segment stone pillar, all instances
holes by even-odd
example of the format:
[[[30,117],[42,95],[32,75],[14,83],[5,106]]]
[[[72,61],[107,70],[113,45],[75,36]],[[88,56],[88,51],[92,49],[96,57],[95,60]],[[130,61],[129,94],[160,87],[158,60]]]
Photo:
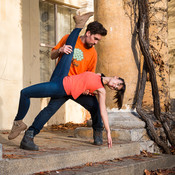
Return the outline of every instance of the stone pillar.
[[[126,89],[123,108],[127,108],[127,107],[131,108],[133,102],[134,94],[135,96],[136,85],[138,77],[137,57],[134,58],[133,51],[131,45],[132,40],[131,31],[131,25],[129,17],[126,14],[123,5],[123,0],[95,0],[94,3],[95,20],[96,20],[103,24],[108,31],[107,36],[100,41],[96,47],[98,54],[98,59],[97,72],[102,72],[108,76],[112,76],[116,75],[121,77],[125,79],[126,83]],[[107,93],[107,99],[106,103],[108,108],[117,108],[112,99],[115,93],[111,91]]]
[[[124,100],[124,104],[123,108],[127,107],[131,108],[135,98],[136,94],[136,86],[138,79],[139,64],[141,55],[139,55],[140,51],[138,49],[139,43],[136,42],[136,36],[133,32],[134,25],[133,21],[132,10],[129,5],[127,5],[128,0],[94,0],[95,20],[101,22],[108,31],[107,35],[96,47],[98,54],[98,59],[97,72],[102,72],[108,76],[116,75],[121,77],[125,79],[126,85],[126,90]],[[168,86],[169,84],[168,71],[167,63],[168,59],[166,42],[167,32],[166,33],[167,28],[165,26],[161,34],[161,38],[165,43],[160,52],[165,66],[163,71],[159,72],[160,65],[156,69],[158,85],[160,90],[160,97],[161,107],[164,111],[164,109],[168,103],[169,94],[169,90]],[[152,106],[152,90],[149,81],[146,86],[144,102],[148,106]],[[107,94],[107,99],[106,103],[108,108],[115,108],[113,98],[114,92],[110,91]],[[150,27],[150,35],[152,38],[152,31],[156,33],[160,33],[159,30],[162,31],[156,26]],[[157,17],[157,18],[153,20],[158,20],[159,15],[166,23],[166,14],[161,14],[157,12],[154,17]],[[161,4],[156,4],[157,6],[160,5],[161,7],[166,9],[167,7],[165,2],[161,2]],[[154,47],[160,49],[160,44]]]

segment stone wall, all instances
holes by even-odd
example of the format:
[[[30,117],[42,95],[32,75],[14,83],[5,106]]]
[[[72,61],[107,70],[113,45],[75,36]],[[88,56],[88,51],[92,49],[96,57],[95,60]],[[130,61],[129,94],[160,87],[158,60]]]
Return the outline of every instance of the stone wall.
[[[167,41],[168,33],[168,18],[167,9],[168,7],[167,0],[163,0],[158,2],[154,1],[149,1],[153,3],[149,4],[150,8],[149,15],[150,22],[149,35],[150,49],[150,53],[152,57],[156,73],[156,77],[159,91],[160,102],[161,110],[164,111],[169,110],[170,106],[169,105],[170,101],[169,76],[169,65],[168,44],[168,39]],[[152,89],[149,74],[147,76],[147,80],[143,102],[143,106],[148,109],[148,110],[153,109],[153,104]]]

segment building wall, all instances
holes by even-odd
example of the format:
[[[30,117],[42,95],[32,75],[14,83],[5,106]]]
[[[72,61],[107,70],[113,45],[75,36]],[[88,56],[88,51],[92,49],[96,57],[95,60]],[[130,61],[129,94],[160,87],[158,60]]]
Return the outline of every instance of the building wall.
[[[40,41],[39,0],[0,0],[0,27],[1,25],[0,36],[1,40],[0,45],[0,124],[0,129],[10,129],[14,118],[17,112],[19,100],[20,90],[25,87],[40,82],[40,56],[39,52]],[[124,8],[124,0],[109,0],[100,0],[102,1],[95,0],[95,19],[102,23],[108,31],[108,35],[102,39],[96,47],[98,54],[98,61],[97,72],[102,72],[108,75],[118,75],[126,79],[127,89],[124,101],[125,109],[133,105],[137,82],[139,66],[137,65],[140,58],[139,52],[132,47],[135,42],[131,36],[131,22]],[[89,114],[84,109],[73,102],[69,101],[66,105],[61,108],[49,122],[49,124],[56,124],[69,121],[82,122]],[[172,99],[175,99],[174,60],[174,48],[175,44],[174,15],[175,11],[174,7],[175,3],[171,0],[169,3],[169,32],[168,39],[170,62],[170,95]],[[44,101],[44,105],[40,103],[41,99],[31,99],[31,106],[27,115],[25,118],[25,122],[29,125],[33,122],[33,120],[43,106],[47,105],[48,98]],[[82,6],[81,12],[86,11],[91,11],[93,5],[87,1],[76,0],[78,1],[48,0],[57,3],[66,3],[72,6]],[[112,99],[114,94],[110,92],[107,97],[107,108],[116,108],[113,103]],[[146,94],[151,94],[150,87],[146,86]],[[148,96],[148,98],[145,98],[146,103],[150,103],[152,99]],[[166,48],[163,53],[168,60]],[[167,71],[166,73],[166,81],[169,79]]]
[[[0,13],[0,24],[1,28],[0,33],[1,42],[0,53],[0,93],[1,91],[0,100],[0,129],[7,129],[11,128],[11,126],[17,112],[19,100],[20,90],[25,87],[34,83],[38,82],[39,78],[39,55],[38,51],[39,41],[39,30],[38,26],[39,24],[37,20],[38,14],[38,0],[29,0],[31,1],[19,0],[14,1],[12,0],[1,0],[0,3],[1,12]],[[36,113],[36,111],[40,106],[40,100],[32,101],[32,105],[28,115],[27,123],[31,123],[31,116]]]
[[[1,40],[0,45],[0,87],[0,129],[10,129],[12,125],[14,119],[17,112],[19,101],[20,93],[21,89],[26,87],[40,82],[40,56],[39,52],[40,48],[40,31],[39,0],[0,0],[0,27],[1,25],[0,36]],[[86,116],[84,109],[81,107],[69,102],[55,117],[55,120],[50,124],[56,123],[62,119],[63,122],[74,120],[77,121],[77,111],[79,111],[79,120],[82,115]],[[44,105],[41,103],[41,99],[31,99],[31,105],[29,110],[24,120],[29,126],[35,117]],[[72,7],[80,5],[86,10],[89,3],[84,1],[78,0],[74,1],[62,0],[52,1],[61,4],[66,3]],[[72,115],[73,120],[68,115],[67,117],[66,108],[70,110],[69,106],[71,106],[73,111],[75,110],[73,117]],[[48,99],[44,101],[45,103]]]
[[[0,15],[0,27],[1,25],[0,36],[1,40],[0,45],[0,68],[1,66],[0,73],[0,127],[1,129],[5,128],[5,127],[10,125],[11,121],[15,114],[17,106],[16,100],[19,98],[19,94],[16,93],[22,85],[22,81],[21,81],[23,77],[22,70],[23,65],[22,62],[22,42],[21,21],[20,0],[14,1],[10,1],[2,0],[0,3],[1,12]],[[19,44],[16,44],[16,40],[17,42]]]

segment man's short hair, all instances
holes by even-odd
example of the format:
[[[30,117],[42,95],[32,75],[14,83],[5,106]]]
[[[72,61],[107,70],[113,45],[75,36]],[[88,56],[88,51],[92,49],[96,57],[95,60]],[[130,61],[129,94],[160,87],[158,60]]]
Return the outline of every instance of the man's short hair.
[[[86,32],[89,31],[92,33],[90,34],[99,34],[103,36],[106,36],[107,35],[107,31],[103,26],[102,24],[96,21],[89,23],[87,26]]]

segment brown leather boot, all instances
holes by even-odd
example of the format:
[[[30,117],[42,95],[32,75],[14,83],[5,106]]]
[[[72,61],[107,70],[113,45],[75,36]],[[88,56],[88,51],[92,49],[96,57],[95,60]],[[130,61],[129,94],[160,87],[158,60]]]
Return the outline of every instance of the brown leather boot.
[[[8,137],[9,140],[11,140],[17,137],[21,132],[22,131],[26,130],[27,126],[22,120],[17,120],[19,121],[14,121],[13,124],[11,131]]]
[[[73,17],[74,20],[76,24],[75,28],[83,28],[88,19],[92,16],[93,16],[94,13],[93,12],[90,12],[86,13],[82,15],[77,15]]]

